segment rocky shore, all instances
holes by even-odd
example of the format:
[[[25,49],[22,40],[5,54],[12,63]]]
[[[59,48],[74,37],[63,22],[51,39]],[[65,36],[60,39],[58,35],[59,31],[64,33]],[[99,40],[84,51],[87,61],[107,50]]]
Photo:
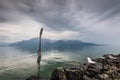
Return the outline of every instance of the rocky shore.
[[[116,55],[108,54],[104,55],[103,57],[95,59],[92,59],[92,61],[96,62],[94,63],[84,63],[84,64],[80,66],[68,67],[59,67],[54,70],[51,76],[51,79],[49,80],[120,80],[120,54]],[[45,79],[37,79],[36,77],[32,76],[29,78],[25,80],[47,80]]]
[[[120,54],[116,55],[108,54],[104,55],[103,57],[95,59],[92,59],[95,63],[96,64],[86,63],[80,66],[72,67],[63,67],[65,68],[60,67],[54,70],[54,72],[53,72],[50,80],[120,80]]]

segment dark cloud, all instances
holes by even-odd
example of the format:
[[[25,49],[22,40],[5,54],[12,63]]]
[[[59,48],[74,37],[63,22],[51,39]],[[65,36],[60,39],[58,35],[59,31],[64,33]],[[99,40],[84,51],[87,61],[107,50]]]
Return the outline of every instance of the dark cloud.
[[[9,31],[11,33],[9,33],[5,31],[0,31],[0,38],[1,40],[0,41],[6,41],[15,40],[26,39],[25,36],[36,37],[33,35],[41,26],[48,25],[44,28],[47,28],[46,31],[47,38],[50,34],[50,31],[53,37],[57,37],[59,39],[57,32],[62,33],[61,36],[65,36],[65,40],[67,38],[64,34],[68,35],[72,35],[74,32],[74,35],[81,33],[80,34],[79,38],[77,35],[76,39],[80,39],[88,41],[93,41],[93,42],[97,41],[99,42],[103,41],[109,42],[110,38],[112,43],[111,35],[115,40],[120,40],[116,38],[120,37],[115,35],[120,34],[119,28],[120,12],[120,0],[0,0],[0,30],[6,26],[5,30]],[[113,26],[117,26],[116,29],[113,28]],[[17,36],[13,34],[20,34],[18,35]],[[70,38],[72,37],[70,36],[69,36]],[[28,30],[27,32],[25,31]],[[57,34],[57,35],[53,35],[56,34]],[[97,37],[100,36],[99,38]],[[12,21],[12,25],[11,23]],[[20,36],[21,34],[21,38]]]
[[[120,13],[120,4],[118,5],[117,5],[110,9],[104,12],[98,22],[101,21],[103,21],[115,16],[115,15]]]
[[[0,0],[0,22],[13,21],[20,20],[18,19],[22,20],[22,15],[26,15],[31,17],[35,20],[46,25],[52,29],[57,30],[74,30],[79,29],[76,27],[81,27],[80,23],[84,20],[84,17],[88,16],[90,14],[94,15],[90,17],[96,18],[100,16],[102,17],[98,18],[98,21],[101,21],[111,17],[120,12],[120,8],[118,7],[114,9],[113,7],[114,7],[120,3],[120,0]],[[113,9],[112,11],[107,14],[105,13],[109,10],[110,10]],[[88,20],[92,19],[93,18],[88,18]],[[79,25],[76,24],[79,23]],[[84,14],[85,12],[86,14]],[[86,15],[87,13],[88,15]],[[19,17],[17,17],[18,15]]]
[[[0,22],[6,22],[7,20],[5,18],[1,17],[0,18]]]
[[[98,14],[92,18],[90,19],[96,19],[98,20],[94,23],[97,23],[102,22],[111,18],[115,16],[120,13],[120,4],[113,6],[112,8],[108,9],[105,11],[99,14]]]

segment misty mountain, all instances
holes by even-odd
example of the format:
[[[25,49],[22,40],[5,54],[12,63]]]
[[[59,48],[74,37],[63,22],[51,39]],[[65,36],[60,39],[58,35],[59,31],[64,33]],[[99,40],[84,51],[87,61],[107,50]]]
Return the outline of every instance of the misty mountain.
[[[80,49],[81,47],[92,46],[96,46],[97,44],[86,42],[85,42],[78,40],[54,40],[46,39],[42,39],[42,50],[44,51],[53,49],[54,50],[69,50]],[[39,42],[38,38],[34,38],[29,40],[24,40],[10,44],[10,46],[12,46],[20,49],[25,50],[36,52],[38,50]]]

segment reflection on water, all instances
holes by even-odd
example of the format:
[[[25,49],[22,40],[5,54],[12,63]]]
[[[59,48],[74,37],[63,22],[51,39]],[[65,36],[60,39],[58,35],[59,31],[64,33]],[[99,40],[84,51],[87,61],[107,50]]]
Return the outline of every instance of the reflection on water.
[[[53,50],[46,52],[42,52],[42,56],[41,69],[42,74],[41,75],[42,77],[46,77],[49,78],[51,73],[56,67],[60,66],[75,65],[79,65],[84,62],[86,62],[86,57],[88,57],[95,58],[100,57],[104,54],[119,54],[120,52],[120,47],[104,46],[96,46],[92,47],[86,47],[79,50],[74,50],[58,51],[53,51]],[[0,80],[23,80],[29,76],[32,75],[36,75],[37,73],[37,65],[36,63],[37,53],[32,53],[31,55],[29,51],[21,51],[12,47],[0,47]]]

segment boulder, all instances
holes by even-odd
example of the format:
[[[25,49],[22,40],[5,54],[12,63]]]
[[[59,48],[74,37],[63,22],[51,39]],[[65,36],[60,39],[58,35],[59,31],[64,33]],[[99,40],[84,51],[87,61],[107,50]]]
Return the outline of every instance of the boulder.
[[[35,76],[31,76],[25,80],[49,80],[47,79],[42,79]]]
[[[79,79],[80,80],[84,73],[84,71],[82,67],[73,67],[61,68],[62,67],[55,69],[52,75],[50,80],[78,80]]]
[[[96,62],[97,63],[93,64],[86,63],[78,67],[79,66],[75,67],[63,67],[65,68],[60,67],[54,70],[54,72],[53,72],[50,80],[120,80],[120,54],[116,55],[111,54],[107,54],[105,55],[101,58],[94,59],[92,60]]]

